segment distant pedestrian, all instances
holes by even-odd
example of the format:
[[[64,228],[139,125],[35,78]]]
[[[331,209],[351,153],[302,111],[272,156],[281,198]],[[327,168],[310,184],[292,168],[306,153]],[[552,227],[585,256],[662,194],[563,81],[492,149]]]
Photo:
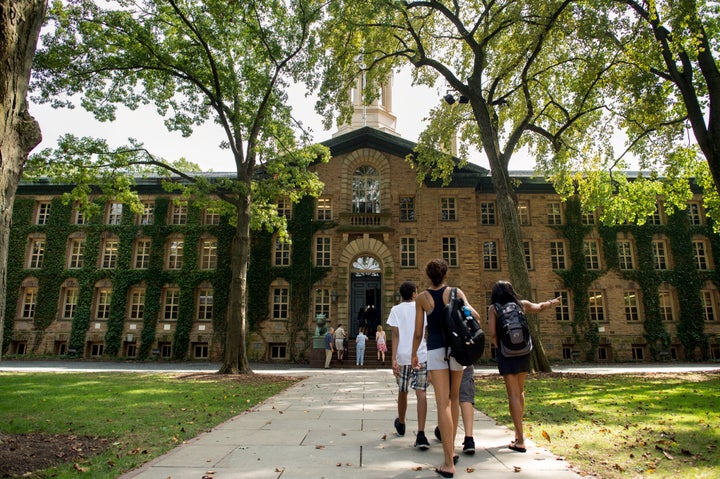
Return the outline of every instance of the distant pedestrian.
[[[337,357],[340,364],[342,364],[345,350],[345,345],[346,333],[342,326],[342,324],[338,324],[334,334],[335,340],[335,348],[337,352]]]
[[[367,330],[371,334],[376,331],[376,329],[379,323],[377,315],[377,311],[375,309],[373,305],[368,305],[365,311],[365,318]]]
[[[378,361],[382,361],[382,365],[385,365],[385,357],[387,350],[386,334],[383,329],[382,325],[377,325],[377,331],[375,337],[376,341]]]
[[[399,436],[405,435],[408,397],[410,387],[415,390],[417,405],[417,412],[418,430],[414,446],[422,450],[428,449],[430,445],[424,432],[425,428],[427,412],[427,399],[426,392],[428,384],[427,375],[427,353],[424,338],[418,348],[419,368],[415,370],[411,364],[412,341],[415,329],[415,300],[417,289],[415,283],[407,281],[401,284],[399,289],[402,301],[391,309],[387,322],[392,331],[392,369],[398,385],[398,416],[395,420],[394,425]]]
[[[364,333],[363,328],[360,328],[355,340],[356,344],[356,366],[364,366],[364,359],[366,347],[367,337]]]
[[[324,339],[325,345],[325,369],[329,369],[334,349],[334,344],[333,346],[334,341],[333,336],[334,328],[330,327],[327,332]]]
[[[357,319],[358,328],[363,330],[364,331],[368,331],[367,326],[366,320],[365,309],[364,307],[361,307],[358,312]]]
[[[488,309],[488,332],[491,342],[496,348],[496,356],[499,372],[503,376],[509,401],[509,408],[515,431],[515,438],[508,447],[512,450],[523,453],[527,450],[524,442],[523,419],[525,402],[524,391],[524,383],[530,368],[531,352],[520,356],[505,357],[499,347],[498,333],[502,330],[498,324],[498,316],[495,304],[503,305],[513,302],[519,305],[523,312],[539,312],[556,304],[560,304],[560,297],[539,303],[534,303],[527,300],[521,300],[518,296],[510,282],[506,281],[497,281],[493,287],[491,295],[492,304]]]

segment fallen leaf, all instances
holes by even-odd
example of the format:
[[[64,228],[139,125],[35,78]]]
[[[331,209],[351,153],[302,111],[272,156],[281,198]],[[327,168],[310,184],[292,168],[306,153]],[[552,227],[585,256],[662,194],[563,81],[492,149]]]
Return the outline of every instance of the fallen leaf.
[[[316,445],[315,448],[318,449],[325,449],[325,446],[323,445]]]
[[[549,442],[551,442],[551,440],[549,435],[544,429],[542,432],[542,436]]]
[[[341,432],[341,436],[347,436],[347,434],[343,432],[342,434]]]
[[[422,466],[416,466],[411,469],[411,470],[415,471],[419,471],[422,470]]]
[[[381,437],[382,440],[386,440],[387,439],[387,435],[386,434]]]
[[[518,473],[522,471],[522,468],[519,466],[514,466],[514,468],[513,468],[515,473]]]
[[[475,471],[475,469],[471,467],[467,467],[466,470],[467,473],[471,473]]]

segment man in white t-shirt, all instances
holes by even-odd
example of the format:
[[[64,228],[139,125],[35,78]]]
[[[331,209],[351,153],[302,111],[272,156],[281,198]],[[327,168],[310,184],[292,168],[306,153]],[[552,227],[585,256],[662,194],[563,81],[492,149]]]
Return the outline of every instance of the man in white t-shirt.
[[[395,420],[394,425],[398,435],[404,436],[409,386],[416,390],[418,431],[414,446],[422,450],[428,449],[430,445],[424,433],[427,411],[427,405],[426,392],[428,384],[427,367],[427,349],[424,338],[417,351],[420,367],[417,371],[411,366],[411,354],[415,325],[415,299],[417,292],[416,285],[412,282],[408,281],[401,284],[399,290],[403,301],[391,308],[387,323],[392,329],[392,368],[399,387],[398,402],[398,416]]]

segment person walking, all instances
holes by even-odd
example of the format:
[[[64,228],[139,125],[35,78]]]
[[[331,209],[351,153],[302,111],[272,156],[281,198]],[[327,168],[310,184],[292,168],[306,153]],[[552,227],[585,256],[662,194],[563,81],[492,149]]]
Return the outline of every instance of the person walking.
[[[332,358],[334,348],[333,343],[334,343],[333,336],[334,330],[331,326],[326,333],[324,338],[325,346],[325,363],[324,368],[329,369]]]
[[[498,369],[504,380],[509,402],[509,408],[515,431],[515,438],[508,447],[512,450],[523,453],[527,451],[524,440],[523,419],[525,402],[524,391],[524,385],[527,374],[530,370],[531,352],[520,356],[505,357],[499,345],[498,335],[501,330],[498,313],[496,305],[503,306],[510,302],[517,303],[523,312],[536,313],[561,302],[560,297],[539,303],[534,303],[527,300],[521,300],[518,296],[510,282],[506,281],[497,281],[493,287],[491,294],[492,305],[488,308],[488,333],[491,344],[495,345]]]
[[[345,350],[345,343],[346,333],[342,326],[342,324],[338,324],[337,329],[336,327],[334,336],[335,340],[335,348],[337,352],[337,357],[340,365],[342,364]]]
[[[355,340],[356,344],[356,366],[364,366],[364,358],[365,354],[367,337],[364,333],[363,328],[360,328]]]
[[[409,388],[414,389],[417,403],[417,412],[418,430],[414,446],[422,450],[426,450],[431,446],[424,432],[427,413],[427,401],[426,392],[428,384],[427,377],[427,349],[423,338],[418,349],[419,369],[414,369],[411,364],[412,344],[415,326],[415,299],[417,292],[416,285],[409,281],[400,284],[399,291],[403,302],[392,307],[386,324],[391,327],[393,348],[392,355],[392,370],[398,385],[398,416],[393,423],[399,436],[404,436],[406,428],[406,418]]]
[[[375,337],[377,349],[377,359],[382,362],[382,365],[385,365],[385,356],[387,351],[386,334],[381,324],[378,324],[376,333]]]
[[[450,301],[450,290],[446,285],[448,269],[447,263],[442,259],[433,259],[426,265],[426,273],[432,285],[416,297],[416,309],[412,353],[412,365],[415,369],[420,367],[418,352],[425,331],[424,324],[427,315],[427,365],[429,380],[434,387],[438,420],[444,456],[444,463],[435,469],[436,473],[445,478],[454,478],[456,457],[454,451],[455,435],[459,419],[459,391],[464,367],[450,356],[443,335],[443,321],[445,306]],[[479,318],[478,314],[471,305],[463,291],[457,287],[457,296],[463,300],[475,318]]]

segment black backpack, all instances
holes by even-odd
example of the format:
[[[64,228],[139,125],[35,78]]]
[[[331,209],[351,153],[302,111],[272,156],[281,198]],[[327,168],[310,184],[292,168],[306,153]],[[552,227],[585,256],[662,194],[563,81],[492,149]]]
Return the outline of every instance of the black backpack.
[[[512,357],[526,355],[531,352],[533,346],[527,319],[520,305],[514,302],[509,302],[503,305],[496,303],[494,305],[497,315],[497,330],[498,344],[500,351],[504,357]]]
[[[464,301],[457,296],[457,288],[451,288],[450,295],[450,301],[445,307],[443,318],[443,330],[446,346],[450,348],[449,356],[455,358],[458,363],[464,366],[470,365],[476,362],[483,354],[485,343],[485,335],[478,322],[472,315],[466,317],[463,312]]]

